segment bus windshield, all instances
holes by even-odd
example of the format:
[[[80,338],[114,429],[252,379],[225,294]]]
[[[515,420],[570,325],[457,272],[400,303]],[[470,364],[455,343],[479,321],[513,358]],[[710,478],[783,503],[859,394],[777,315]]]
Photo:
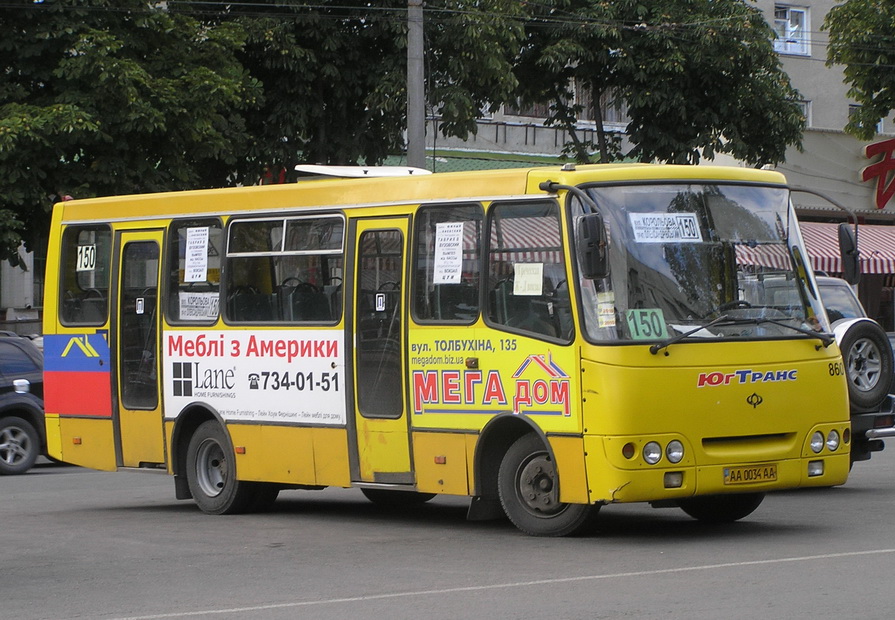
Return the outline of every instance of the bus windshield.
[[[798,274],[789,247],[790,214],[787,189],[779,187],[691,183],[685,184],[599,186],[586,189],[604,216],[609,242],[609,276],[601,279],[581,279],[584,330],[591,341],[658,341],[689,333],[693,339],[745,339],[800,336],[799,330],[817,330],[816,309],[810,305],[804,273]]]

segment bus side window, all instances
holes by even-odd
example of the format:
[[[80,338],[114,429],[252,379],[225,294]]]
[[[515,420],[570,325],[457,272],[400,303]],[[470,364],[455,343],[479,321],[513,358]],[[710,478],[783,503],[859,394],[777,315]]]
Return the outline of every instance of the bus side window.
[[[512,329],[564,340],[570,340],[574,330],[562,243],[559,209],[555,203],[526,203],[497,204],[489,213],[489,264],[488,321]]]
[[[479,317],[481,258],[483,215],[481,206],[477,204],[422,207],[415,219],[415,261],[413,287],[413,312],[416,320],[449,323],[473,323]]]
[[[167,267],[168,273],[167,298],[167,316],[170,323],[213,323],[218,319],[221,269],[221,257],[223,253],[223,234],[219,219],[201,219],[203,220],[174,221],[170,227]]]
[[[230,224],[227,252],[226,285],[226,319],[236,323],[333,323],[340,318],[342,310],[342,271],[344,232],[344,219],[337,215],[324,215],[235,220]]]
[[[59,306],[61,322],[66,325],[103,325],[107,320],[108,312],[111,251],[111,229],[106,226],[94,226],[90,227],[68,227],[63,234],[62,249],[61,297]]]

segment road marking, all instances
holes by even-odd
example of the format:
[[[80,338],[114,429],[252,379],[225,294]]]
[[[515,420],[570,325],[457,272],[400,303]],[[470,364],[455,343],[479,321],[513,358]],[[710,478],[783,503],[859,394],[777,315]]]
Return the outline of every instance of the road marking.
[[[848,552],[726,563],[641,571],[624,572],[600,575],[591,575],[494,584],[388,593],[350,597],[346,597],[221,609],[200,610],[149,615],[120,617],[113,620],[156,620],[242,613],[279,609],[284,609],[401,598],[528,587],[632,577],[636,577],[755,566],[844,558],[895,553],[895,549],[872,550]]]

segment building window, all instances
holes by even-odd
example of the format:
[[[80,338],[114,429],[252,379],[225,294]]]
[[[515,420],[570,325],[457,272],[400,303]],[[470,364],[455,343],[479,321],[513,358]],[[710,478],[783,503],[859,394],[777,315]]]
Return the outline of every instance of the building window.
[[[503,112],[507,115],[529,117],[543,119],[550,117],[550,106],[548,103],[524,104],[519,100],[514,104],[506,104]]]
[[[782,5],[775,5],[774,29],[776,33],[774,44],[775,49],[779,54],[810,55],[809,41],[808,36],[809,29],[807,8],[799,8]]]
[[[805,100],[801,100],[796,102],[797,103],[805,120],[805,127],[812,127],[811,106],[811,101]]]
[[[849,108],[848,113],[849,121],[863,106],[856,104],[849,104]],[[877,134],[882,134],[884,129],[883,124],[883,119],[880,119],[876,125],[875,130]]]

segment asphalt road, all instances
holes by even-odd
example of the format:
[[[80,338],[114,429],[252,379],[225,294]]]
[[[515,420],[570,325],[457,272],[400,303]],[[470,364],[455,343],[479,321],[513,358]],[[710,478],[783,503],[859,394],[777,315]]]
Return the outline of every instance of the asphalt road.
[[[393,512],[372,505],[357,490],[291,491],[283,494],[270,514],[221,517],[203,515],[192,502],[173,500],[173,480],[159,474],[107,473],[44,464],[23,476],[0,478],[0,619],[313,618],[334,619],[559,618],[881,618],[891,616],[889,598],[895,562],[895,447],[857,466],[845,487],[770,495],[753,515],[734,525],[705,527],[675,509],[653,509],[645,505],[610,506],[602,510],[597,533],[585,538],[547,539],[525,537],[506,522],[465,522],[466,499],[444,497],[416,509]]]

